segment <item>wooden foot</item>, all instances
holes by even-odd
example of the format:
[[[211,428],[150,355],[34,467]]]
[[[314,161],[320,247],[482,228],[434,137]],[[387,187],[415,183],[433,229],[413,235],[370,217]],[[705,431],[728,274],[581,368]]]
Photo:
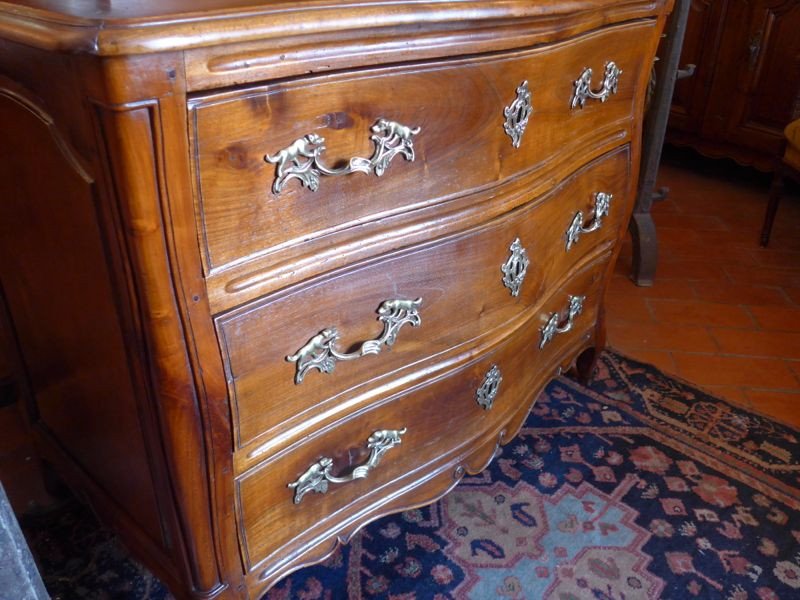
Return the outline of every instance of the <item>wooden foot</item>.
[[[632,238],[633,252],[633,261],[631,278],[638,286],[649,287],[653,285],[658,257],[657,237],[655,224],[649,212],[634,212],[629,222],[629,229]]]

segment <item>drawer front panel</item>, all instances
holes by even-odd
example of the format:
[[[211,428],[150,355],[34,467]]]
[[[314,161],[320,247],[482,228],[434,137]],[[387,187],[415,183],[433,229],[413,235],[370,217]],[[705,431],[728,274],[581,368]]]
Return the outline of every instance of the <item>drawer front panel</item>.
[[[342,525],[380,509],[380,499],[392,498],[408,482],[424,479],[426,473],[454,461],[472,440],[490,434],[495,437],[513,415],[527,407],[546,380],[569,350],[573,351],[595,324],[604,260],[587,267],[549,299],[531,320],[504,343],[462,368],[399,397],[392,398],[307,437],[297,446],[269,459],[237,479],[237,508],[244,554],[250,567],[266,559],[289,555],[287,547],[336,532]],[[340,483],[328,481],[326,486],[304,486],[306,491],[297,503],[298,487],[290,488],[289,483],[314,481],[311,467],[328,457],[332,462],[331,473],[334,478],[348,479],[354,468],[369,462],[368,438],[380,430],[398,430],[401,443],[388,449],[377,464],[362,478]],[[539,348],[540,330],[551,314],[562,309],[567,297],[574,294],[585,296],[584,311],[575,319],[572,331],[557,336],[543,350]],[[478,403],[477,391],[495,366],[502,378],[488,410]]]
[[[194,98],[190,105],[193,121],[193,148],[198,194],[198,220],[208,272],[255,258],[268,264],[281,260],[281,252],[321,236],[363,235],[363,228],[378,219],[445,201],[561,159],[575,161],[595,140],[630,128],[635,93],[642,68],[641,38],[655,35],[655,22],[646,21],[609,28],[548,47],[481,58],[333,75],[271,84],[251,89]],[[571,105],[577,81],[588,66],[594,70],[590,88],[601,89],[605,62],[614,61],[624,70],[606,102],[588,99],[583,108]],[[527,80],[533,109],[517,149],[505,128],[526,114],[514,103],[521,83]],[[385,145],[389,129],[374,129],[382,118],[409,128],[392,127],[395,137]],[[387,161],[381,177],[373,159],[378,153]],[[274,188],[279,170],[288,177],[279,193]],[[300,182],[317,171],[316,183],[304,180],[314,191]],[[326,175],[328,170],[355,171],[350,174]],[[313,159],[313,148],[326,148]],[[414,163],[411,149],[402,139],[412,140]]]
[[[240,448],[291,418],[300,423],[313,414],[342,409],[344,401],[378,387],[382,380],[424,376],[424,362],[434,357],[460,352],[467,343],[493,332],[537,305],[548,291],[588,254],[616,240],[629,210],[625,195],[630,166],[629,149],[624,147],[584,168],[546,197],[472,231],[379,261],[287,291],[216,319],[229,381],[236,429]],[[379,343],[374,353],[350,360],[338,360],[317,348],[309,354],[327,356],[332,362],[300,372],[302,347],[326,330],[336,328],[341,338],[330,346],[339,354],[355,354],[386,337],[387,319],[376,312],[384,301],[398,299],[409,301],[420,298],[418,327],[406,313],[400,314],[394,344]],[[584,234],[566,251],[567,231],[579,212],[589,224],[597,191],[613,195],[609,211],[598,230]],[[514,271],[512,246],[517,239],[528,257],[527,271],[515,297],[503,269]]]

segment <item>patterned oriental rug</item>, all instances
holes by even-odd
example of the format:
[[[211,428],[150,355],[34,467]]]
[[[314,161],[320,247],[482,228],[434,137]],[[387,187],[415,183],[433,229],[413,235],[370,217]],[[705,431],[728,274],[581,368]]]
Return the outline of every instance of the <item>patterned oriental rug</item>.
[[[376,520],[321,565],[300,570],[279,583],[265,596],[265,600],[388,599],[620,600],[677,599],[770,600],[800,598],[800,432],[760,416],[739,409],[641,363],[610,352],[605,354],[590,389],[564,377],[553,382],[541,396],[522,430],[485,472],[467,478],[437,504]],[[87,513],[73,509],[61,515],[23,523],[51,594],[60,598],[170,598],[162,585],[127,556],[111,535],[96,526]]]

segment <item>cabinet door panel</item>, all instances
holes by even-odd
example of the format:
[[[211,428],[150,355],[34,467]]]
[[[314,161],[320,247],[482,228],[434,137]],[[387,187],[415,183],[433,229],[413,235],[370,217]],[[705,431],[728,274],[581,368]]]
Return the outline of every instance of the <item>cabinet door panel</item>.
[[[692,0],[681,62],[697,64],[695,76],[677,83],[671,109],[668,139],[675,143],[689,145],[710,156],[732,158],[738,162],[766,170],[772,169],[782,149],[782,131],[788,122],[800,115],[800,6],[797,0],[754,0],[747,2],[728,0]]]
[[[718,123],[711,122],[728,143],[747,146],[757,151],[778,155],[781,147],[782,130],[792,118],[800,84],[800,5],[794,0],[759,0],[753,3],[731,3],[729,16],[746,25],[726,30],[723,39],[725,53],[720,63],[730,65],[723,81],[717,86],[709,108],[712,116],[725,115]]]
[[[9,126],[0,137],[0,282],[8,307],[30,389],[29,416],[37,430],[59,443],[96,485],[117,500],[122,510],[149,533],[162,530],[136,397],[136,382],[130,375],[125,336],[117,320],[117,304],[96,211],[98,200],[95,184],[53,122],[52,116],[23,96],[16,87],[0,80],[0,123]]]

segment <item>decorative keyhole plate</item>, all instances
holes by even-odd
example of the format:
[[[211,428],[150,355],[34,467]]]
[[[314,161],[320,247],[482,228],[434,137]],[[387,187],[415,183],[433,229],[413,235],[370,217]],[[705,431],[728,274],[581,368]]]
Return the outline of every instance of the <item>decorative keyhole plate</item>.
[[[528,82],[524,81],[516,90],[516,97],[510,105],[504,108],[504,117],[505,115],[504,129],[505,133],[511,138],[513,147],[518,148],[520,147],[522,137],[528,124],[529,119],[532,113],[532,96],[528,86]]]
[[[486,410],[490,410],[498,393],[499,387],[502,381],[502,375],[497,365],[493,365],[489,371],[487,372],[481,385],[476,392],[476,400],[479,405]]]
[[[530,262],[525,249],[522,245],[520,239],[516,238],[509,248],[511,253],[509,257],[501,267],[503,275],[503,285],[509,289],[513,297],[517,297],[527,272],[528,267]]]

